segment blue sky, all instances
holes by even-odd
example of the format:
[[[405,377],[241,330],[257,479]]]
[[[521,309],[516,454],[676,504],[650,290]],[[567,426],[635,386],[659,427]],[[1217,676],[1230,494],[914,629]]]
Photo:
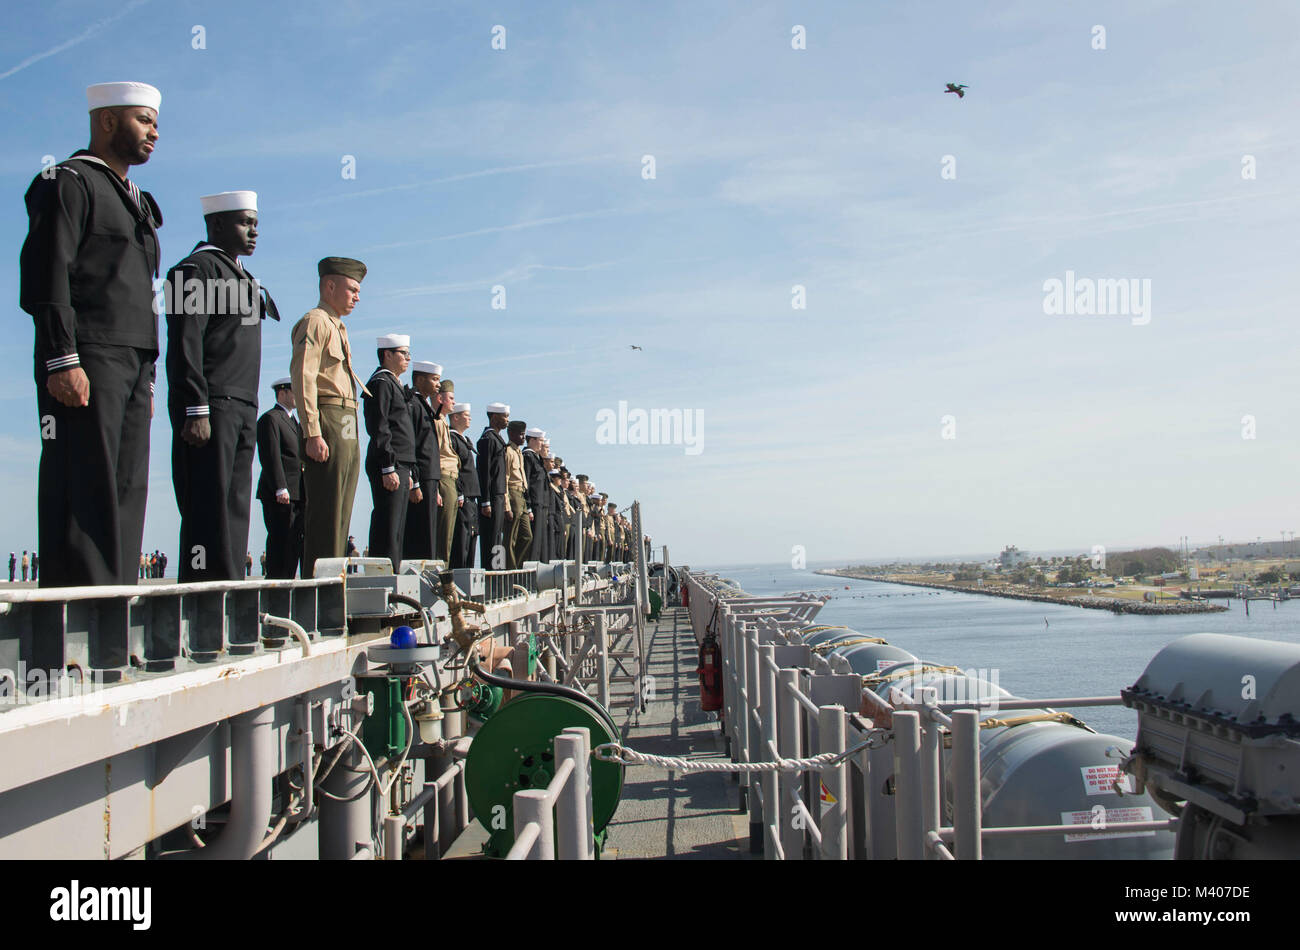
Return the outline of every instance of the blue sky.
[[[1273,537],[1297,524],[1296,240],[1297,90],[1287,79],[1300,55],[1300,8],[1288,3],[762,3],[728,4],[128,3],[117,8],[70,0],[2,14],[0,97],[8,138],[0,156],[0,240],[12,262],[0,275],[13,323],[0,344],[0,537],[17,550],[34,544],[37,435],[29,319],[18,307],[17,255],[27,227],[21,197],[46,153],[61,158],[86,144],[85,85],[134,78],[162,89],[159,148],[132,177],[160,201],[165,264],[178,261],[203,234],[198,195],[247,187],[260,193],[262,233],[249,267],[274,294],[287,320],[264,331],[263,381],[287,373],[291,323],[315,303],[315,260],[330,253],[362,258],[371,268],[349,330],[366,373],[374,334],[409,331],[415,358],[439,361],[477,411],[496,399],[550,433],[555,450],[621,503],[641,499],[649,532],[690,563],[788,560],[797,544],[811,561],[1039,548]],[[1078,276],[1151,280],[1151,318],[1044,314],[1044,281]],[[619,404],[703,413],[703,447],[597,444],[596,414]],[[170,427],[162,413],[154,421],[146,547],[175,552],[178,522],[170,480]],[[371,496],[361,484],[352,529],[364,539]],[[250,547],[260,553],[263,533],[256,503]],[[947,81],[970,84],[965,99],[941,93]],[[506,310],[492,310],[492,286],[506,287]],[[791,308],[793,285],[806,287],[807,309]],[[806,50],[791,49],[793,26],[806,27]],[[490,48],[496,24],[505,26],[506,50]],[[940,177],[944,155],[956,159],[956,179]],[[193,26],[204,26],[207,49],[192,49]],[[1255,156],[1256,178],[1242,178],[1242,156]],[[1106,49],[1093,49],[1093,26],[1105,26]],[[340,175],[345,155],[355,156],[356,179]],[[656,177],[644,179],[642,156],[654,155]],[[956,438],[943,439],[943,416],[954,416]]]

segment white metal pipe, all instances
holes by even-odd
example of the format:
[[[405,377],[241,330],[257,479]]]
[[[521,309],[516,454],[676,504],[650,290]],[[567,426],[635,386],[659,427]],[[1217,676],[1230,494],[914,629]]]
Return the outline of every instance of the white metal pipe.
[[[605,614],[602,612],[596,615],[595,632],[597,639],[597,670],[598,674],[597,693],[597,698],[602,707],[609,709],[609,667],[608,640]]]
[[[401,815],[386,815],[383,821],[384,860],[393,861],[402,859],[404,833],[406,825],[406,819]]]
[[[982,857],[981,834],[982,815],[980,794],[981,772],[979,753],[979,713],[975,710],[958,710],[953,713],[952,750],[950,760],[953,809],[955,858],[962,860],[978,860]]]
[[[1080,697],[1029,699],[992,697],[980,702],[946,702],[938,704],[939,708],[948,711],[964,709],[982,709],[1013,710],[1036,709],[1048,706],[1066,708],[1094,707],[1124,704],[1121,696],[1112,697]]]
[[[823,858],[833,860],[846,860],[848,855],[847,814],[848,792],[848,762],[842,761],[820,772],[820,783],[829,794],[829,801],[821,801],[819,827],[822,836],[821,853]],[[841,753],[847,748],[844,707],[837,705],[819,707],[818,753]]]
[[[535,841],[527,853],[530,859],[553,860],[555,856],[554,843],[554,823],[551,803],[546,792],[540,789],[527,789],[515,793],[513,797],[513,810],[514,828],[525,829],[532,823],[537,829]]]
[[[939,724],[925,714],[921,717],[920,756],[919,760],[920,770],[922,828],[925,835],[936,831],[940,825],[940,757]],[[938,712],[933,708],[939,692],[933,687],[918,687],[915,694],[925,708],[924,712]],[[923,857],[933,860],[937,855],[927,848]]]
[[[506,856],[505,860],[524,860],[531,859],[534,855],[535,846],[539,838],[540,828],[536,822],[529,822],[521,827],[516,836],[515,842]]]
[[[776,695],[776,707],[778,715],[778,748],[782,758],[797,759],[802,757],[802,742],[799,704],[796,700],[799,672],[795,669],[780,669],[777,675],[780,687]],[[788,860],[803,860],[805,836],[802,830],[796,827],[792,815],[786,813],[785,809],[778,809],[781,829],[782,848]],[[788,797],[797,800],[802,773],[785,772],[778,774],[778,782],[783,791],[782,800]],[[811,824],[811,815],[807,814],[807,819]]]
[[[1142,831],[1171,830],[1177,827],[1179,819],[1170,818],[1147,821],[1106,823],[1104,828],[1093,829],[1090,824],[1069,825],[1012,826],[986,827],[982,829],[982,837],[1009,837],[1021,835],[1103,835],[1115,832],[1128,831]]]
[[[777,693],[774,656],[775,647],[771,645],[759,646],[759,671],[761,690],[759,709],[762,729],[761,754],[768,755],[776,749],[778,724],[776,698]],[[773,839],[779,842],[780,836],[782,801],[779,792],[777,772],[763,772],[762,777],[764,804],[762,817]],[[769,850],[766,857],[776,858],[775,850]]]
[[[260,622],[267,625],[277,626],[288,630],[302,648],[303,657],[311,656],[311,644],[309,636],[305,628],[292,619],[274,616],[268,613],[260,613],[259,618]]]
[[[746,738],[745,762],[761,762],[761,721],[758,708],[761,701],[760,670],[760,656],[756,635],[748,624],[743,622],[738,625],[745,658],[745,681],[746,699],[744,707],[744,726]],[[755,838],[756,826],[762,819],[757,790],[762,783],[749,773],[741,775],[741,784],[748,789],[748,803],[751,825],[751,836]]]
[[[274,705],[269,705],[232,718],[230,722],[231,736],[231,803],[229,819],[220,834],[203,848],[181,853],[181,857],[209,860],[247,860],[254,855],[266,836],[272,812],[272,782],[276,773],[273,740]]]
[[[592,745],[589,727],[567,727],[562,734],[576,737],[579,741],[579,780],[582,791],[579,798],[582,809],[581,819],[585,852],[583,860],[594,860],[596,856],[595,851],[593,798],[591,771],[591,753]]]
[[[895,779],[896,845],[898,858],[904,860],[923,859],[923,820],[920,796],[920,724],[918,712],[902,711],[894,714],[893,721],[894,738],[893,749]]]
[[[582,743],[580,737],[560,734],[554,740],[557,769],[551,784],[562,782],[562,789],[556,799],[555,814],[557,841],[556,847],[557,857],[562,860],[582,860],[586,858],[585,814],[585,773],[580,760]]]

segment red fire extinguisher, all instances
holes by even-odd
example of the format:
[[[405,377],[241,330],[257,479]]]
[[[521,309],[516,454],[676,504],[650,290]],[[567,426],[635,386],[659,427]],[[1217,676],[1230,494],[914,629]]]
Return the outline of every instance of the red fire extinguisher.
[[[702,642],[699,653],[699,666],[696,671],[700,679],[700,701],[702,711],[715,711],[721,709],[723,698],[721,652],[717,638],[710,632]]]

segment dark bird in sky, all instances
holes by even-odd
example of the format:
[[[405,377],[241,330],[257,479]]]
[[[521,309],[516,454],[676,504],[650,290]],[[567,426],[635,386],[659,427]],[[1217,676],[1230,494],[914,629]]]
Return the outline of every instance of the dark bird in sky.
[[[639,351],[643,350],[641,346],[634,345],[630,345],[631,350],[637,350]]]
[[[969,87],[965,84],[955,84],[950,82],[946,84],[945,93],[956,93],[960,98],[964,98],[964,90]]]

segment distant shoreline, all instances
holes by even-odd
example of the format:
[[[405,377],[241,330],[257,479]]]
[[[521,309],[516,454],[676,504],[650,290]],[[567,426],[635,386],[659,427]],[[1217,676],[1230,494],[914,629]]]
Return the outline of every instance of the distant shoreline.
[[[1164,603],[1153,603],[1101,597],[1085,599],[1060,597],[1052,595],[990,589],[953,582],[927,582],[899,579],[897,575],[871,574],[831,568],[815,571],[821,575],[912,586],[1074,607],[1109,610],[1118,614],[1157,615],[1178,615],[1221,612],[1229,610],[1225,606],[1203,602],[1178,600]]]

